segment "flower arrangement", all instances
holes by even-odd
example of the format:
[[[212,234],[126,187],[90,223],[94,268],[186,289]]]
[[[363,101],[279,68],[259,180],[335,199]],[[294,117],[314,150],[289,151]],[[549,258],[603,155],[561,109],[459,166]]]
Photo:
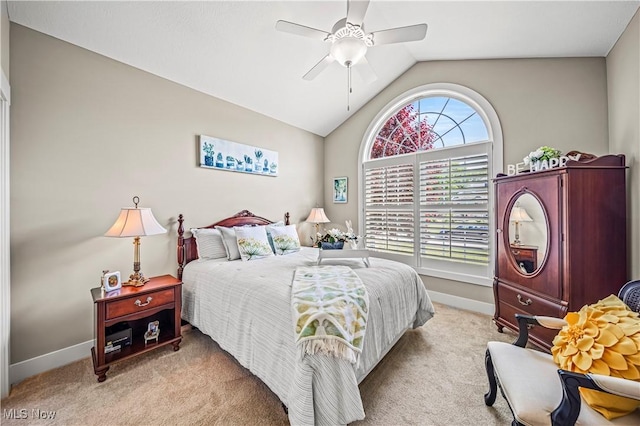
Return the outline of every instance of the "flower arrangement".
[[[328,230],[325,234],[317,233],[317,239],[318,243],[325,242],[331,243],[340,242],[346,242],[350,240],[354,240],[358,238],[353,232],[344,232],[336,228]]]
[[[525,166],[541,161],[548,161],[553,158],[557,158],[560,157],[561,153],[559,150],[546,146],[542,146],[535,150],[531,152],[526,156],[523,159]]]
[[[345,242],[349,243],[352,248],[356,248],[358,239],[360,238],[353,230],[350,219],[346,221],[347,232],[343,231],[337,228],[333,228],[323,233],[317,232],[314,240],[312,236],[313,246],[320,248],[329,248],[333,245],[333,248],[342,248]]]

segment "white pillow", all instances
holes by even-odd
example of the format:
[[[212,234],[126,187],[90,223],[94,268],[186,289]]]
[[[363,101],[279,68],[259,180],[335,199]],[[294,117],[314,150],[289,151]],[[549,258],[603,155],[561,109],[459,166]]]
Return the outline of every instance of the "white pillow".
[[[198,255],[199,260],[204,260],[224,258],[228,256],[223,242],[222,235],[219,230],[213,229],[206,229],[194,228],[190,230],[196,240]]]
[[[279,221],[266,226],[266,230],[268,241],[273,252],[275,253],[275,249],[273,243],[271,232],[272,227],[283,227],[285,226],[284,221]]]
[[[274,255],[269,244],[266,231],[265,226],[252,226],[250,227],[234,227],[237,239],[237,246],[241,259],[244,261],[254,260],[263,258]]]
[[[233,228],[230,228],[218,226],[216,228],[221,232],[224,246],[226,250],[228,260],[236,260],[241,258],[237,243],[236,233]]]
[[[271,233],[276,255],[284,255],[296,252],[300,250],[300,243],[295,224],[281,227],[276,227],[272,228]]]

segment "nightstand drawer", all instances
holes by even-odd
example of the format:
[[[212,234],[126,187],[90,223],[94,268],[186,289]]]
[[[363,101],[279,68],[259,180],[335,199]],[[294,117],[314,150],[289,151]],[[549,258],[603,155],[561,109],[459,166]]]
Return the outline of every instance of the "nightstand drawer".
[[[106,318],[107,320],[154,308],[166,304],[174,302],[174,289],[168,289],[166,290],[141,294],[134,297],[130,297],[125,299],[112,302],[106,304]]]
[[[535,250],[520,248],[516,248],[512,246],[511,251],[517,261],[522,261],[526,260],[528,261],[535,262],[536,260],[536,252]]]

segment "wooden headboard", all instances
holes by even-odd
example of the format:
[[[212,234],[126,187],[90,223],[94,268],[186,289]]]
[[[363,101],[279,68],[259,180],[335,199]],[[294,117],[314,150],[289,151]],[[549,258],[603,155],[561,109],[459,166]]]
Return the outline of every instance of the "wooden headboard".
[[[178,228],[177,251],[178,271],[177,269],[178,279],[181,279],[184,268],[186,264],[198,258],[196,241],[193,236],[184,238],[184,216],[179,213],[178,220],[179,225]],[[213,228],[217,226],[227,227],[242,226],[268,225],[275,222],[255,215],[247,210],[243,210],[234,215],[207,226],[197,228]],[[287,211],[284,216],[286,225],[290,225],[290,216]]]

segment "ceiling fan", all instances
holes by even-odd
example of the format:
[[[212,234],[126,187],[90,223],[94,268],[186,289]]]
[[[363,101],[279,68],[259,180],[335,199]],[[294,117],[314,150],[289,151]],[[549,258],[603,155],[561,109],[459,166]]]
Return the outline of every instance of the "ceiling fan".
[[[351,93],[351,67],[358,65],[356,69],[365,82],[370,83],[378,78],[366,58],[367,49],[378,45],[422,40],[426,37],[427,23],[420,24],[383,30],[370,33],[365,32],[363,20],[369,5],[369,0],[358,1],[354,0],[347,0],[347,16],[335,23],[330,33],[325,31],[286,21],[280,20],[276,22],[276,30],[312,38],[331,43],[330,52],[315,65],[302,78],[306,80],[312,80],[318,75],[329,65],[335,61],[348,69],[349,87]]]

